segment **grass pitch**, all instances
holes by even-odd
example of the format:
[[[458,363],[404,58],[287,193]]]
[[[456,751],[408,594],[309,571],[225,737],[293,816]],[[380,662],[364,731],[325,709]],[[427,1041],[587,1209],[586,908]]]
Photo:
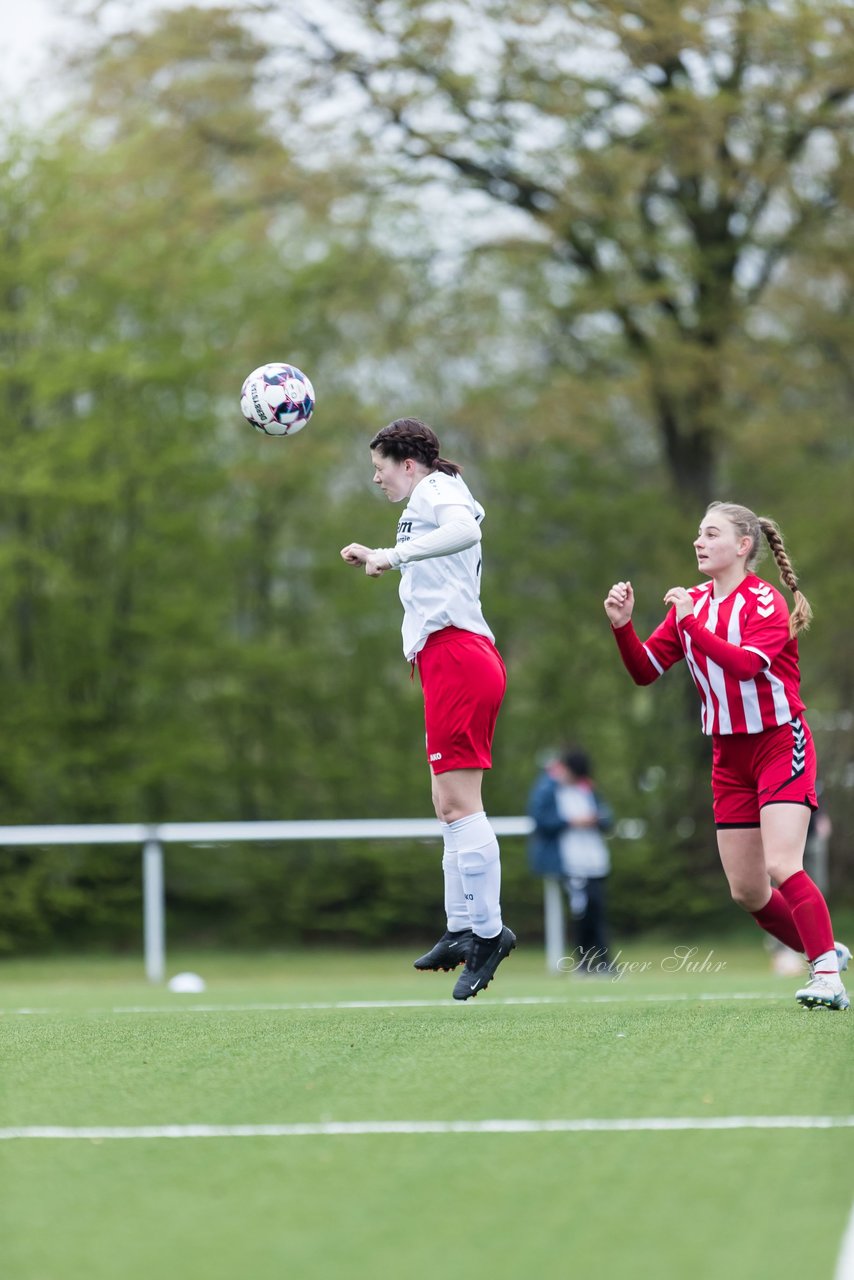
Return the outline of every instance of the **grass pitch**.
[[[171,957],[170,970],[195,969],[208,980],[204,996],[173,995],[139,981],[139,961],[8,962],[1,967],[0,1226],[5,1280],[219,1280],[226,1277],[364,1280],[391,1273],[413,1280],[581,1275],[690,1280],[832,1280],[851,1206],[851,1015],[801,1011],[790,998],[799,980],[773,977],[759,939],[753,946],[704,946],[684,962],[664,943],[637,944],[621,958],[636,968],[616,981],[545,974],[541,952],[522,947],[503,963],[489,990],[463,1005],[449,999],[454,975],[417,975],[408,953]],[[452,1132],[447,1122],[461,1122],[478,1131]],[[69,1136],[36,1137],[46,1126]],[[664,1126],[623,1129],[621,1121]]]

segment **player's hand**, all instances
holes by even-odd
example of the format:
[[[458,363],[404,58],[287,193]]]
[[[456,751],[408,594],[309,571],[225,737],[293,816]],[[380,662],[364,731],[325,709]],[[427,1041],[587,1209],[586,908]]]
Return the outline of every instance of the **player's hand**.
[[[371,551],[365,561],[365,571],[368,576],[375,577],[379,577],[392,567],[385,553],[381,551]]]
[[[693,613],[694,602],[688,591],[681,587],[673,587],[668,590],[664,597],[664,602],[675,607],[677,622]]]
[[[634,605],[634,594],[630,581],[615,583],[611,588],[604,602],[605,611],[613,627],[620,627],[626,624],[631,618]]]
[[[377,578],[392,567],[385,552],[366,547],[362,544],[352,543],[342,549],[340,553],[345,562],[354,566],[364,565],[366,575]]]
[[[340,556],[349,564],[355,566],[365,564],[368,558],[372,553],[370,548],[358,543],[352,543],[341,549]]]

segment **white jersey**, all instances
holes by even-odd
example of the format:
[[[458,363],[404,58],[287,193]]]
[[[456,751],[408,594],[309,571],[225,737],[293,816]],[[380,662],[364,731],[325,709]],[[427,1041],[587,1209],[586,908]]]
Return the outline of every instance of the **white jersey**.
[[[420,650],[431,633],[451,626],[495,639],[483,616],[480,602],[481,546],[480,542],[462,551],[401,564],[400,598],[404,608],[402,631],[404,655],[411,661]],[[396,547],[399,551],[408,543],[438,528],[437,509],[450,506],[468,508],[479,525],[486,514],[461,478],[440,472],[433,472],[421,479],[413,490],[397,527]]]

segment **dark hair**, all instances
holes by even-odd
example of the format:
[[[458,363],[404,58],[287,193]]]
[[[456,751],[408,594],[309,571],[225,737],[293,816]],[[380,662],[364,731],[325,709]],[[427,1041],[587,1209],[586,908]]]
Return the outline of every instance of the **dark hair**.
[[[589,779],[591,775],[591,762],[589,756],[582,750],[575,747],[564,752],[561,756],[562,763],[579,779]]]
[[[383,456],[400,462],[410,458],[420,462],[430,470],[450,475],[459,475],[462,469],[457,463],[441,458],[439,441],[434,431],[424,422],[416,418],[400,418],[378,431],[370,443],[370,450],[376,450]]]

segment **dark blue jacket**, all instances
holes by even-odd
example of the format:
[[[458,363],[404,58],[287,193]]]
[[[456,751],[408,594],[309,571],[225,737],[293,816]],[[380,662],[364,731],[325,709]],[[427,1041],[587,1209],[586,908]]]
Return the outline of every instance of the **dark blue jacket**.
[[[560,876],[564,875],[560,847],[560,836],[570,826],[560,815],[557,804],[558,782],[546,771],[542,771],[529,793],[528,813],[535,823],[535,829],[528,841],[528,857],[530,868],[534,873],[545,876]],[[613,825],[613,814],[594,789],[593,794],[599,820],[597,825],[602,832],[608,832]]]

